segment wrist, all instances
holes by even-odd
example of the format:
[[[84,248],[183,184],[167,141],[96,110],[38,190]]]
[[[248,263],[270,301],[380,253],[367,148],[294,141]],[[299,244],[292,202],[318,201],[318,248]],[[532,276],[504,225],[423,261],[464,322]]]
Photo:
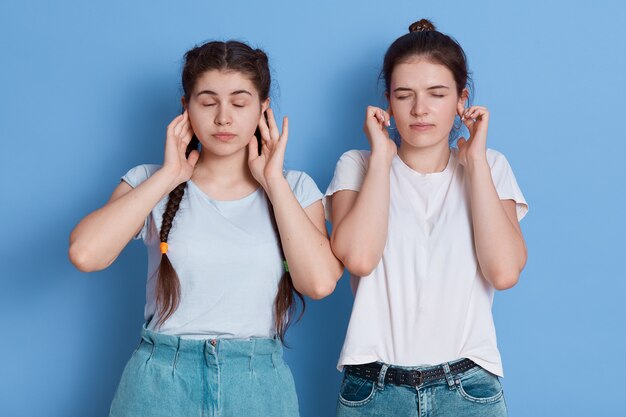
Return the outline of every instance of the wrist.
[[[466,161],[465,166],[470,176],[471,176],[478,172],[485,171],[489,171],[490,173],[490,168],[487,161],[486,157],[478,157],[476,158],[468,158]]]
[[[377,165],[381,166],[390,167],[393,159],[396,154],[390,151],[386,151],[380,150],[374,147],[371,152],[369,165]]]
[[[268,196],[270,200],[278,194],[282,192],[287,190],[292,191],[285,177],[281,175],[280,177],[266,178],[264,186],[265,191]]]
[[[158,177],[162,182],[166,188],[166,194],[168,194],[172,191],[179,185],[183,182],[178,178],[179,176],[177,170],[172,168],[168,166],[163,166],[155,173],[155,177]]]

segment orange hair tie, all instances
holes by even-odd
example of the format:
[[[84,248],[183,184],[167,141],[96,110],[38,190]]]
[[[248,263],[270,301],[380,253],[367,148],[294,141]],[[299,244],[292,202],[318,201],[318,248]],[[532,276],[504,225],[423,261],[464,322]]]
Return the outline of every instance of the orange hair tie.
[[[166,254],[168,250],[168,244],[165,242],[161,242],[160,245],[160,250],[162,254]]]

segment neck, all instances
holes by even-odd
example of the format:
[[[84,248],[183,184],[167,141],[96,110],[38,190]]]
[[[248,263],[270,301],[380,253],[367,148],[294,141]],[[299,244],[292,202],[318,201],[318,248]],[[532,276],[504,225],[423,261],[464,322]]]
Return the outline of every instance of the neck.
[[[200,185],[204,185],[216,187],[231,187],[235,185],[242,186],[250,185],[256,188],[258,184],[254,179],[249,169],[247,161],[247,148],[242,148],[241,151],[231,155],[223,156],[212,154],[206,151],[202,151],[193,172],[192,179]]]
[[[424,148],[419,148],[408,145],[406,142],[402,142],[398,154],[402,161],[413,170],[423,174],[435,173],[444,171],[449,161],[451,151],[446,140],[432,146]]]

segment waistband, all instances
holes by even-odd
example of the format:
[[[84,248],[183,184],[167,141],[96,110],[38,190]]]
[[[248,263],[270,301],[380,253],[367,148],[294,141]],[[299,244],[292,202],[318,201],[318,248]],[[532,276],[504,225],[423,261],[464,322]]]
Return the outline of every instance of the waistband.
[[[273,338],[258,338],[236,339],[221,338],[213,339],[188,339],[177,336],[157,332],[147,329],[144,323],[141,333],[141,338],[143,342],[154,345],[158,347],[168,347],[178,352],[203,353],[208,350],[221,357],[229,357],[233,358],[242,357],[249,357],[263,355],[282,355],[283,346],[279,339]]]
[[[434,366],[416,367],[401,367],[393,366],[378,362],[374,362],[360,365],[345,365],[346,373],[376,382],[380,385],[384,383],[416,387],[428,382],[442,380],[447,380],[449,384],[452,378],[457,375],[479,366],[470,359],[462,359]]]

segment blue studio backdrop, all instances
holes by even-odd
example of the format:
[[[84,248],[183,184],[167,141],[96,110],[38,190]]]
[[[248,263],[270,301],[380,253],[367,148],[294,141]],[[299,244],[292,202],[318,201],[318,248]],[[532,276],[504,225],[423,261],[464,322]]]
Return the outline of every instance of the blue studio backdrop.
[[[617,416],[624,387],[626,326],[622,308],[626,285],[624,262],[625,209],[624,132],[626,11],[623,2],[475,1],[258,1],[84,1],[3,0],[0,6],[0,164],[2,232],[0,236],[0,416],[105,417],[123,368],[139,338],[145,297],[146,252],[141,242],[131,242],[111,267],[94,274],[79,273],[67,259],[68,234],[82,217],[105,203],[124,172],[139,163],[161,163],[166,125],[180,110],[180,72],[183,52],[206,39],[241,39],[268,51],[275,82],[271,98],[279,117],[290,116],[290,137],[285,166],[308,172],[323,191],[331,179],[337,158],[347,149],[368,148],[361,129],[367,104],[385,105],[378,77],[386,47],[414,21],[425,16],[459,41],[467,53],[476,88],[475,102],[491,110],[489,146],[507,155],[531,209],[522,224],[529,250],[529,261],[516,288],[495,294],[494,314],[506,375],[503,381],[510,416]],[[335,368],[353,301],[346,275],[330,298],[310,303],[303,320],[289,331],[286,358],[294,373],[303,417],[333,416],[341,375]]]

